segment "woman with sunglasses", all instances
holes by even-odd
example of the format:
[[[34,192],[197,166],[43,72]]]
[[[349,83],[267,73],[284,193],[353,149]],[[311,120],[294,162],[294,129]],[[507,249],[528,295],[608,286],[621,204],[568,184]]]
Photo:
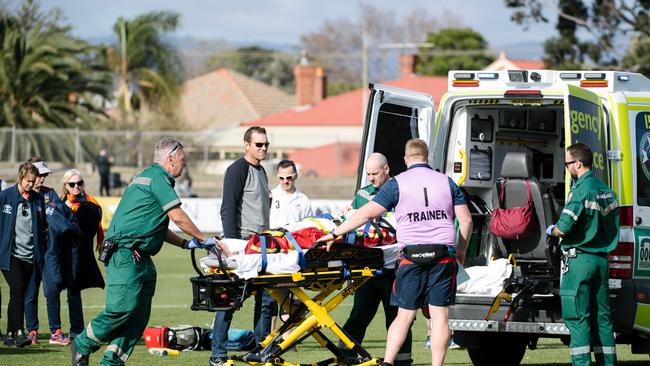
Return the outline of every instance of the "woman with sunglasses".
[[[7,313],[7,333],[4,340],[5,345],[23,348],[31,343],[24,330],[25,293],[35,267],[42,265],[42,254],[47,246],[48,237],[43,196],[32,191],[39,173],[38,169],[31,163],[24,163],[19,168],[17,180],[17,184],[5,190],[0,193],[0,259],[0,269],[9,286],[10,292],[10,298]]]
[[[77,307],[81,310],[82,306],[80,291],[89,288],[104,288],[105,283],[96,261],[93,251],[95,236],[98,245],[104,241],[104,232],[101,226],[102,212],[101,207],[94,197],[85,192],[83,176],[79,170],[73,169],[65,172],[62,180],[61,199],[72,211],[71,220],[77,224],[80,230],[77,240],[77,245],[72,247],[70,255],[63,255],[62,270],[68,277],[65,281],[70,284],[69,293],[79,299]],[[73,319],[71,315],[71,337],[83,331],[85,325],[82,312]]]

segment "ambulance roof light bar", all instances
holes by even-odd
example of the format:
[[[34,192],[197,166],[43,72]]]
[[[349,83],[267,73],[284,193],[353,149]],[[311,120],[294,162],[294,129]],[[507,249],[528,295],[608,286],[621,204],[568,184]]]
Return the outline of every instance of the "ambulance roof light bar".
[[[559,74],[559,77],[564,80],[578,80],[582,77],[581,73],[577,72],[563,72]]]
[[[499,73],[495,72],[479,72],[477,75],[478,79],[483,80],[497,80],[499,77]]]

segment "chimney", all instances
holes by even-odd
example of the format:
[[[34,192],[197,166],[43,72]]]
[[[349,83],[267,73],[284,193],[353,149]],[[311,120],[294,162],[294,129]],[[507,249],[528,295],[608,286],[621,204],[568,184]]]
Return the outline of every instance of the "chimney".
[[[323,68],[309,65],[307,59],[303,53],[300,64],[294,66],[293,73],[294,73],[296,88],[296,101],[299,106],[314,104],[326,98],[326,76]]]
[[[415,74],[415,72],[418,60],[418,55],[414,54],[401,54],[399,57],[401,68],[401,78],[405,78]]]

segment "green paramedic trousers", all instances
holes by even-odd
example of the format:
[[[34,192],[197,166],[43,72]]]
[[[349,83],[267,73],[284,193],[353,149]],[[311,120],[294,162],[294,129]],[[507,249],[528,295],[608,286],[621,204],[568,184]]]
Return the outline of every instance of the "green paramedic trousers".
[[[149,320],[152,300],[155,291],[156,279],[156,270],[150,256],[143,256],[137,261],[133,259],[133,251],[120,247],[112,256],[106,267],[107,278],[106,301],[105,309],[94,319],[88,325],[85,331],[74,339],[77,352],[88,355],[98,350],[103,342],[108,344],[100,365],[104,366],[115,365],[124,365],[139,340]]]
[[[616,351],[612,325],[608,281],[608,260],[605,254],[593,254],[578,252],[576,256],[566,258],[568,265],[564,265],[560,291],[563,317],[570,334],[570,351],[572,364],[577,366],[590,365],[591,359],[591,351],[594,352],[597,365],[614,365],[616,361]]]

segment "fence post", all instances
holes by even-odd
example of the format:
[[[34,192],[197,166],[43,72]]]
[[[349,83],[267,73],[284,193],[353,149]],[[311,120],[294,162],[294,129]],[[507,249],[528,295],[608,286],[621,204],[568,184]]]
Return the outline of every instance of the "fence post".
[[[11,155],[10,159],[11,163],[16,163],[16,158],[17,154],[16,147],[16,127],[14,126],[12,126],[11,133],[12,131],[11,142]]]
[[[209,138],[210,134],[206,134],[204,137],[204,166],[207,166],[209,154]]]
[[[74,160],[75,166],[79,166],[80,162],[81,150],[80,131],[78,127],[75,130],[75,147]]]

